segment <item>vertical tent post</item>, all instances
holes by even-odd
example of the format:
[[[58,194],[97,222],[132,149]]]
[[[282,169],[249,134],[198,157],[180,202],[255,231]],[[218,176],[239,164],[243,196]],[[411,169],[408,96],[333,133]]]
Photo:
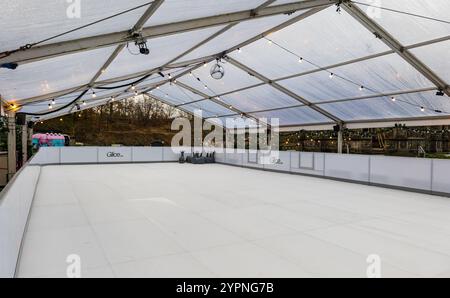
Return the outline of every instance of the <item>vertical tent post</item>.
[[[8,178],[7,176],[9,182],[15,174],[16,172],[17,161],[16,163],[16,127],[15,112],[13,111],[9,111],[7,116],[8,122]]]
[[[26,124],[24,125],[22,125],[22,159],[24,165],[27,162],[28,158],[28,128]]]
[[[343,152],[343,127],[340,123],[339,127],[338,136],[338,143],[337,145],[338,147],[337,152],[338,150],[338,154],[342,154]]]
[[[34,133],[33,127],[32,125],[28,126],[27,124],[28,130],[28,141],[30,145],[32,142],[32,137]],[[30,122],[28,123],[33,123],[31,122]]]

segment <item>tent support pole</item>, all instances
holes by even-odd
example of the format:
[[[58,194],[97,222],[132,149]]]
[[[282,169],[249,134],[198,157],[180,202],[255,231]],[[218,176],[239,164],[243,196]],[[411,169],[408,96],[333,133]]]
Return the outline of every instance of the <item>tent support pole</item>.
[[[16,156],[16,127],[15,112],[11,111],[9,111],[7,116],[8,126],[8,161],[7,166],[8,164],[8,169],[7,180],[10,181],[13,177],[15,174],[17,169]]]
[[[343,129],[342,125],[339,125],[338,140],[338,145],[337,143],[338,149],[337,147],[338,154],[342,154],[343,152]]]
[[[24,125],[22,125],[22,146],[22,159],[24,165],[27,162],[28,158],[28,128],[26,124]]]

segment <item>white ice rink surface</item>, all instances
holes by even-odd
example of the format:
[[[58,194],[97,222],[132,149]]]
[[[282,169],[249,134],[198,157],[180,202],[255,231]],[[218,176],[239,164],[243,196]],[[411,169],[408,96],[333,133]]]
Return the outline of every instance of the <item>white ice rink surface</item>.
[[[19,265],[18,277],[66,277],[67,255],[78,254],[81,258],[82,277],[366,277],[368,255],[377,254],[381,259],[382,277],[450,277],[450,199],[427,195],[307,177],[259,171],[221,165],[134,164],[118,165],[46,166],[42,170]]]

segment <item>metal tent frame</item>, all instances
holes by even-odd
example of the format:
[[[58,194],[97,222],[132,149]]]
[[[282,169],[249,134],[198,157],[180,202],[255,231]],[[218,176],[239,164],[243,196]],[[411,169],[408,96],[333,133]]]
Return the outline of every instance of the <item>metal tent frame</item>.
[[[159,25],[147,26],[145,25],[164,4],[165,0],[154,0],[130,30],[92,36],[33,47],[26,50],[6,52],[1,59],[0,63],[16,63],[21,66],[49,60],[58,57],[110,47],[115,48],[89,82],[66,89],[21,99],[13,102],[21,106],[45,102],[63,96],[74,96],[77,92],[110,85],[118,84],[145,76],[156,76],[162,72],[180,68],[179,73],[170,78],[164,77],[160,82],[148,84],[144,81],[136,84],[135,88],[155,99],[185,111],[192,112],[185,107],[195,104],[200,104],[204,101],[210,101],[228,110],[227,114],[217,115],[217,117],[231,116],[241,116],[258,120],[257,114],[303,108],[314,111],[322,116],[323,120],[304,124],[300,118],[296,124],[282,125],[282,130],[296,130],[306,128],[328,129],[333,125],[353,127],[370,127],[402,122],[418,123],[423,125],[450,124],[450,115],[441,111],[435,115],[395,117],[345,120],[324,107],[330,104],[359,102],[367,100],[435,91],[441,91],[450,97],[450,88],[448,82],[411,51],[415,49],[450,41],[450,35],[408,45],[403,44],[354,3],[350,0],[318,0],[290,1],[284,4],[277,4],[276,0],[263,1],[255,8]],[[349,15],[389,48],[389,50],[277,78],[270,78],[245,63],[234,58],[230,54],[297,23],[310,18],[334,5],[338,5]],[[378,93],[374,94],[314,101],[283,86],[280,82],[291,79],[305,77],[321,71],[352,65],[395,54],[411,66],[426,79],[431,82],[432,86]],[[170,59],[165,63],[153,68],[102,80],[102,76],[125,50],[127,42],[133,41],[132,33],[139,32],[150,42],[156,38],[173,37],[188,32],[194,32],[208,28],[217,28],[218,30]],[[180,80],[202,66],[217,59],[222,59],[259,81],[255,84],[230,90],[212,95]],[[209,55],[192,58],[186,58],[199,49],[211,43],[218,44],[221,37],[248,21],[268,19],[277,16],[283,16],[287,19],[268,29],[262,30],[252,37]],[[254,90],[264,86],[275,89],[293,100],[296,104],[278,106],[269,108],[244,110],[225,102],[221,98],[241,92]],[[176,104],[153,93],[157,88],[171,84],[199,96],[200,99]],[[89,101],[88,108],[109,103],[112,97],[123,98],[132,96],[131,89],[127,88]],[[44,117],[40,120],[63,115],[74,112],[74,106]],[[3,96],[4,100],[14,101]]]

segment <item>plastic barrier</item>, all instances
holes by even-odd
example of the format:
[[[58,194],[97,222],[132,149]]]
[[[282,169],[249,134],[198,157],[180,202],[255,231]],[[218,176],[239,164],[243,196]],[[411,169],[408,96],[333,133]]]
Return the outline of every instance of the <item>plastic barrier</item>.
[[[290,173],[303,174],[355,182],[440,194],[450,194],[450,184],[446,178],[450,173],[450,161],[414,158],[324,153],[300,152],[274,152],[269,156],[264,155],[263,152],[250,151],[216,153],[216,162],[225,164],[250,168]],[[84,163],[122,163],[145,162],[177,162],[182,151],[188,156],[196,152],[202,152],[202,148],[138,147],[45,147],[40,149],[37,155],[29,163],[39,165]]]
[[[18,173],[2,192],[0,196],[0,278],[10,278],[14,277],[22,240],[25,230],[35,190],[40,172],[40,167],[34,166],[26,166]]]
[[[388,187],[422,192],[441,195],[450,196],[450,183],[448,179],[450,175],[450,161],[419,158],[412,158],[379,156],[302,152],[273,152],[272,157],[264,158],[261,152],[247,151],[243,153],[222,153],[217,162],[225,164],[242,166],[248,168],[252,168],[297,174],[303,174],[340,180]]]
[[[30,162],[31,165],[47,165],[70,164],[85,164],[108,163],[127,163],[164,162],[177,162],[180,156],[178,150],[184,151],[190,153],[187,148],[173,150],[169,147],[42,147],[32,159]]]

